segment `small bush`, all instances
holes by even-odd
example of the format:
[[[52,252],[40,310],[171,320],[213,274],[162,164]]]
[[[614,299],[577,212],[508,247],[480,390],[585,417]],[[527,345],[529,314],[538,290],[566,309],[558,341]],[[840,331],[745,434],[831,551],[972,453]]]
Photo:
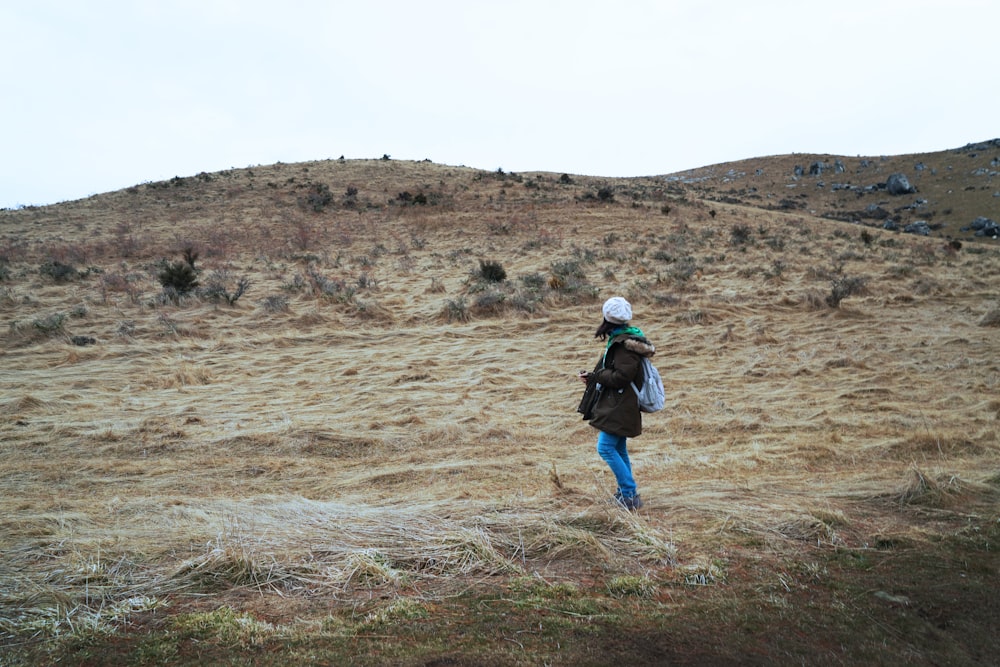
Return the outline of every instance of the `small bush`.
[[[163,287],[171,289],[179,295],[184,295],[189,293],[195,289],[199,284],[196,271],[193,267],[191,263],[184,261],[178,261],[165,265],[158,275],[158,280]]]
[[[311,210],[318,213],[323,211],[333,202],[333,196],[328,185],[321,183],[311,183],[306,186],[306,190],[304,194],[298,198],[298,204],[301,208]]]
[[[776,251],[783,251],[785,248],[785,240],[780,237],[770,237],[766,240],[766,244],[772,249]]]
[[[51,336],[62,334],[64,331],[64,327],[67,315],[61,312],[57,312],[50,315],[34,320],[32,324],[35,329],[46,335]]]
[[[460,298],[456,300],[448,300],[445,305],[442,313],[445,319],[449,322],[467,322],[470,318],[469,308],[464,298]]]
[[[164,296],[167,300],[176,302],[180,296],[186,295],[195,289],[199,284],[197,277],[198,271],[194,265],[199,255],[192,247],[188,246],[183,251],[183,261],[169,263],[164,260],[162,267],[157,277],[164,290]]]
[[[307,267],[307,274],[311,291],[315,295],[332,298],[341,303],[349,303],[353,301],[357,290],[353,287],[349,287],[344,280],[326,277],[314,266]]]
[[[210,277],[205,287],[199,291],[199,295],[203,298],[210,301],[224,301],[231,306],[235,304],[238,299],[246,293],[251,284],[250,280],[245,277],[240,278],[231,292],[229,288],[230,279],[227,271],[216,271]]]
[[[827,305],[832,308],[838,308],[843,299],[853,295],[862,294],[866,291],[867,279],[863,277],[855,276],[850,277],[846,276],[843,276],[832,279],[831,283],[831,292],[826,298]]]
[[[273,313],[287,312],[289,308],[288,300],[283,295],[270,295],[263,300],[263,307],[266,312]]]
[[[479,267],[478,277],[483,280],[496,283],[503,282],[507,277],[506,271],[499,262],[493,261],[488,261],[480,260]]]
[[[540,291],[544,289],[546,284],[546,279],[541,273],[532,273],[521,277],[521,282],[525,289],[532,291]]]
[[[752,231],[748,224],[737,224],[732,227],[730,231],[730,244],[734,246],[746,246],[751,240]]]
[[[481,315],[497,315],[502,313],[504,309],[507,296],[503,293],[491,290],[478,295],[473,306],[473,311]]]
[[[78,277],[80,273],[71,265],[54,260],[42,264],[39,268],[39,274],[51,277],[56,283],[68,282]]]
[[[582,268],[581,260],[568,260],[552,263],[551,268],[551,274],[548,280],[548,285],[551,290],[559,292],[576,294],[588,293],[592,296],[596,295],[598,291],[596,287],[587,282],[585,273]]]

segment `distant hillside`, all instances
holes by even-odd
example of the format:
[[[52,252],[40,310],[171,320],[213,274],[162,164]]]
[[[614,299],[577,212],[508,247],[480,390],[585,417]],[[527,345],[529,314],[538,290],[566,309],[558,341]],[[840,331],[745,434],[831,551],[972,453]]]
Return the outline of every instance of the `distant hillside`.
[[[76,224],[119,237],[151,222],[175,224],[177,232],[199,228],[218,231],[220,222],[252,219],[259,224],[296,225],[308,213],[336,214],[374,212],[422,211],[426,214],[482,210],[483,206],[524,206],[555,211],[568,204],[614,203],[659,213],[700,200],[902,231],[923,220],[927,236],[994,242],[1000,211],[1000,138],[940,152],[897,156],[853,157],[818,154],[798,154],[753,158],[657,176],[618,178],[535,172],[509,173],[438,164],[429,161],[365,160],[330,160],[249,167],[143,183],[114,192],[48,206],[0,210],[0,237],[8,246],[41,245],[64,238],[62,224]],[[912,191],[893,195],[886,184],[893,175],[902,175]],[[978,219],[992,225],[993,234],[978,234],[971,226]]]
[[[872,226],[904,228],[917,221],[927,221],[931,236],[964,239],[976,239],[975,230],[967,228],[978,218],[986,218],[1000,224],[1000,138],[939,152],[895,156],[851,157],[822,154],[797,154],[756,158],[693,169],[667,176],[668,181],[683,184],[703,199],[773,210],[782,210]],[[891,194],[885,185],[892,174],[902,174],[915,191],[902,194]],[[989,234],[978,237],[993,240],[996,236]]]

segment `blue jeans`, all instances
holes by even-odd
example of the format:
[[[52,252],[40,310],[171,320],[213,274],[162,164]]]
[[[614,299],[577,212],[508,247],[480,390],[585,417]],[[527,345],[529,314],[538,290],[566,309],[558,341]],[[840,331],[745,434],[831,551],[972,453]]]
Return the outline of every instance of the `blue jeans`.
[[[609,466],[616,479],[620,493],[623,497],[630,498],[637,495],[637,486],[633,478],[631,465],[627,449],[627,438],[600,431],[597,442],[597,451],[600,456]]]

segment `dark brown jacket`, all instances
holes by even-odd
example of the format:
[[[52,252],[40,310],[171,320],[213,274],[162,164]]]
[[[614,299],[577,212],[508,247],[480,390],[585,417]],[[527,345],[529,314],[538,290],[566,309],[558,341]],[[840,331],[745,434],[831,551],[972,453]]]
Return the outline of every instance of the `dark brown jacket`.
[[[629,384],[633,383],[641,387],[642,379],[642,356],[652,357],[656,349],[648,340],[635,336],[622,334],[613,339],[603,358],[599,360],[593,372],[593,378],[603,386],[603,391],[594,411],[594,416],[590,423],[594,427],[609,434],[627,437],[634,437],[640,435],[642,430],[641,414],[636,393]]]

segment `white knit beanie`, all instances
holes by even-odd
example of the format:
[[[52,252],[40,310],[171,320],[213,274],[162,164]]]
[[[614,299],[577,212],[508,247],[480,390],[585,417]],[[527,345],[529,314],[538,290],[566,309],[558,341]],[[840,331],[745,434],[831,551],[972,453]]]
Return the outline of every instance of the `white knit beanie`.
[[[632,319],[632,310],[631,306],[627,300],[620,296],[616,296],[608,299],[604,304],[602,310],[604,319],[614,324],[624,324],[628,322]]]

